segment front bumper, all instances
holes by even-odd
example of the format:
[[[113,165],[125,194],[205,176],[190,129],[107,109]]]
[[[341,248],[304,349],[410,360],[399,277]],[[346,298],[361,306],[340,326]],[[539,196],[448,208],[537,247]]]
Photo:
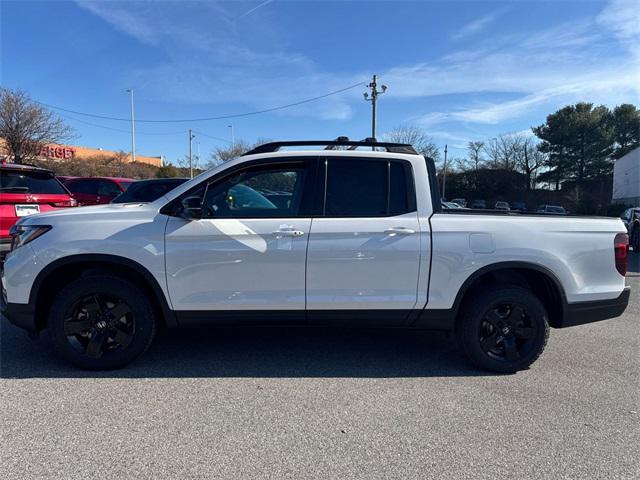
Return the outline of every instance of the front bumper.
[[[0,279],[0,318],[4,317],[11,323],[26,330],[30,333],[36,333],[37,331],[35,316],[35,309],[29,304],[8,303],[7,301],[6,292]]]
[[[626,286],[619,296],[614,299],[573,303],[566,304],[562,322],[559,328],[575,326],[599,321],[617,317],[623,314],[628,305],[630,296],[630,286]]]

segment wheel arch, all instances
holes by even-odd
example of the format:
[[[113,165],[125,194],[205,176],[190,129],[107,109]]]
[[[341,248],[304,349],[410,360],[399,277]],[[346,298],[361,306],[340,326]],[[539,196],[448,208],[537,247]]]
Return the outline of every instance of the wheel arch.
[[[87,275],[99,273],[111,273],[122,277],[134,283],[148,294],[154,310],[158,317],[166,326],[171,327],[177,326],[176,316],[170,308],[163,290],[151,272],[139,263],[124,257],[108,254],[76,254],[56,260],[47,265],[37,276],[32,286],[28,303],[34,307],[36,326],[37,330],[42,330],[46,325],[46,318],[47,306],[55,295],[59,291],[72,280]]]
[[[453,307],[456,319],[463,303],[467,299],[479,288],[489,282],[495,284],[512,284],[524,286],[532,291],[543,303],[548,313],[550,326],[557,328],[562,325],[567,301],[564,289],[559,279],[551,270],[543,266],[527,262],[513,261],[507,261],[485,266],[477,270],[466,279],[456,296]]]

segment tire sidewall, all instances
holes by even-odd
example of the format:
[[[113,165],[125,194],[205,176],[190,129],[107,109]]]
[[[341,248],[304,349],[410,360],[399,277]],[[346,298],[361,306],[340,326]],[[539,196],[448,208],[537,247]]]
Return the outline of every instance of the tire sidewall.
[[[544,349],[548,338],[549,330],[548,316],[546,310],[540,301],[527,289],[519,287],[503,287],[492,289],[485,289],[474,295],[474,299],[464,311],[459,329],[459,340],[464,351],[473,362],[483,368],[498,372],[511,373],[527,368],[538,358]],[[479,333],[480,325],[486,313],[491,309],[501,304],[512,302],[523,306],[536,329],[536,333],[530,351],[525,355],[512,362],[501,361],[488,356],[482,349],[480,345]]]
[[[155,334],[155,321],[150,303],[141,290],[131,283],[117,277],[107,276],[81,278],[70,283],[57,294],[50,309],[48,317],[48,328],[55,348],[61,356],[73,364],[82,368],[98,370],[119,368],[128,364],[146,351]],[[69,342],[64,332],[64,319],[77,301],[92,294],[104,294],[116,296],[124,301],[131,309],[135,325],[133,339],[128,346],[109,353],[99,358],[93,358],[74,348]]]

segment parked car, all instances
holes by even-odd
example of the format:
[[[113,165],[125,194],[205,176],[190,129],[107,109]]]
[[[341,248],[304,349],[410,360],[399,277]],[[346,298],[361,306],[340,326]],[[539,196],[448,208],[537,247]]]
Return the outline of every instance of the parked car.
[[[0,169],[0,262],[10,249],[11,238],[9,233],[10,229],[20,218],[34,214],[60,208],[75,207],[76,203],[69,192],[55,177],[52,171],[27,165],[9,164],[1,164]]]
[[[462,207],[458,204],[453,202],[449,202],[443,201],[442,200],[441,205],[443,209],[464,209],[464,207]]]
[[[471,209],[486,209],[486,202],[485,200],[477,199],[475,200],[473,200],[471,204]]]
[[[152,179],[137,181],[131,184],[125,191],[113,199],[111,203],[126,203],[149,202],[153,201],[165,194],[174,188],[188,180],[185,178],[168,178],[164,179]]]
[[[634,208],[630,208],[624,211],[621,218],[626,228],[629,235],[630,239],[629,243],[631,247],[636,252],[640,251],[640,207],[636,207]]]
[[[128,188],[135,180],[127,178],[111,177],[77,177],[71,178],[64,181],[65,186],[69,189],[77,201],[79,206],[105,204],[109,203]]]
[[[620,218],[586,218],[480,215],[473,210],[442,210],[434,161],[417,153],[410,145],[342,141],[270,142],[197,176],[150,203],[103,206],[44,213],[24,218],[12,229],[13,243],[2,274],[2,312],[13,323],[35,334],[46,327],[57,353],[75,365],[92,369],[110,369],[125,366],[148,349],[160,324],[168,326],[265,324],[348,325],[444,330],[453,332],[467,357],[478,367],[499,372],[512,372],[526,368],[540,356],[547,342],[550,327],[562,328],[619,316],[627,307],[630,290],[625,285],[628,234]],[[292,201],[279,205],[259,193],[265,189],[289,194]],[[303,149],[306,144],[361,148],[367,151]],[[297,151],[278,152],[283,147],[298,147]]]
[[[508,202],[501,201],[497,201],[495,204],[494,209],[497,210],[502,210],[507,211],[511,210],[510,206]]]
[[[467,206],[467,203],[466,199],[462,198],[455,198],[451,200],[451,202],[456,204],[463,208]]]
[[[522,213],[526,213],[528,211],[527,208],[526,204],[523,202],[512,202],[511,205],[511,210],[514,210]]]
[[[556,215],[566,215],[567,211],[562,206],[548,205],[539,205],[536,211],[538,213],[544,213]]]

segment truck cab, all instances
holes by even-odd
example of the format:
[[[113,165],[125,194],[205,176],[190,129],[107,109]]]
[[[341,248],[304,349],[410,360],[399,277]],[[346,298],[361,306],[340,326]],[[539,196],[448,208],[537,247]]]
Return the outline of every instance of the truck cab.
[[[529,367],[542,353],[551,327],[560,328],[621,315],[629,299],[624,284],[627,238],[620,219],[574,219],[458,209],[442,210],[433,160],[418,154],[410,145],[341,139],[333,141],[271,142],[200,175],[147,204],[114,204],[33,216],[20,221],[12,231],[14,249],[8,256],[2,276],[4,311],[9,320],[33,333],[48,328],[58,353],[76,365],[92,369],[118,368],[139,357],[149,346],[159,323],[171,327],[230,325],[317,325],[428,329],[454,332],[468,358],[481,368],[508,373]]]

